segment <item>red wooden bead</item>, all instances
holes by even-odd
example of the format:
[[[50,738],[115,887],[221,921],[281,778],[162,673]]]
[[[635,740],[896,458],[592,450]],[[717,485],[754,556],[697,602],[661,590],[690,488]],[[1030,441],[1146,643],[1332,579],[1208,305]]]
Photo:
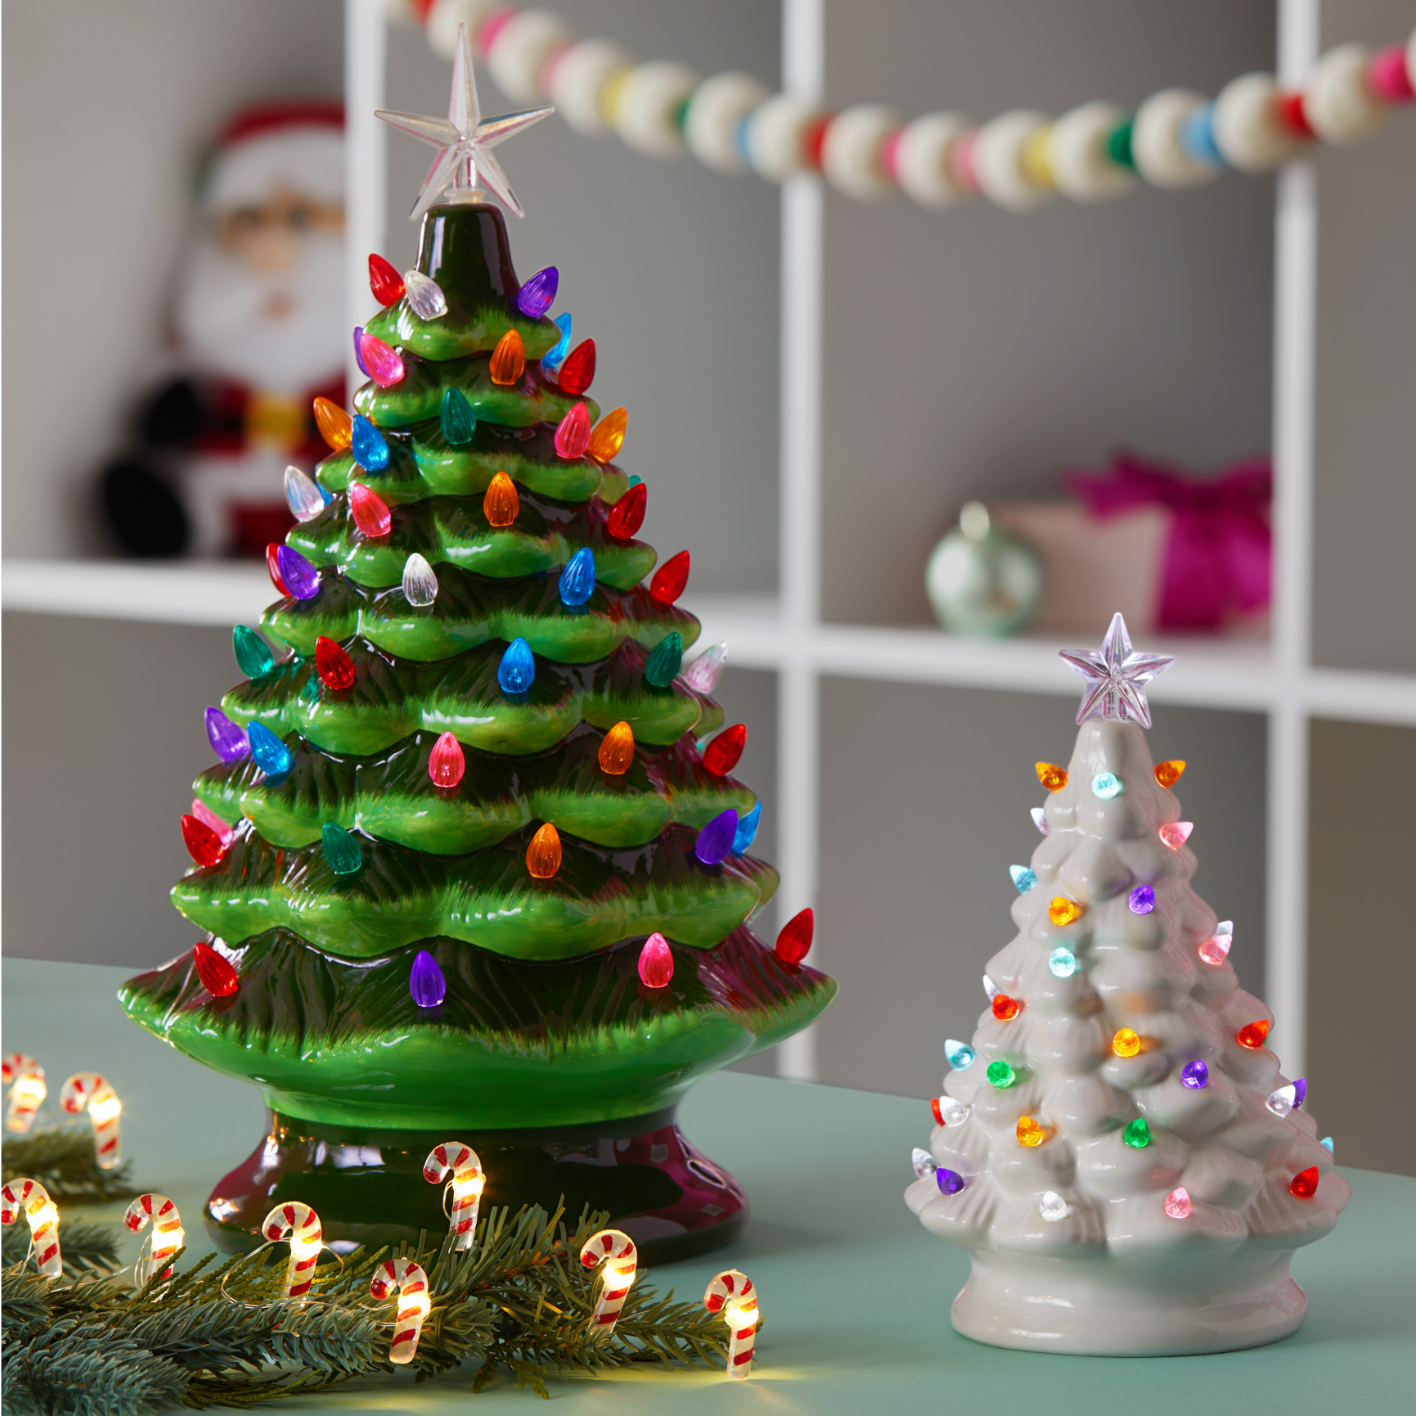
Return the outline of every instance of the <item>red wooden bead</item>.
[[[1310,1199],[1315,1196],[1319,1182],[1319,1172],[1318,1167],[1314,1166],[1306,1169],[1294,1176],[1289,1186],[1290,1191],[1296,1198],[1305,1199]]]
[[[396,268],[379,254],[370,254],[368,260],[370,287],[375,298],[382,305],[386,307],[395,303],[405,295],[405,282]]]
[[[379,495],[363,483],[351,483],[348,493],[349,504],[352,516],[359,530],[367,537],[376,539],[388,536],[391,530],[391,510]]]
[[[355,667],[348,653],[335,641],[325,636],[318,636],[316,644],[316,668],[320,678],[333,691],[343,691],[352,687],[356,679]]]
[[[812,909],[806,908],[790,919],[779,932],[773,951],[782,963],[792,965],[798,965],[810,950],[814,932],[814,915]]]
[[[993,1014],[999,1021],[1010,1021],[1016,1018],[1022,1009],[1023,1005],[1021,1001],[1000,992],[994,995],[991,1005]]]
[[[744,750],[747,738],[746,725],[736,724],[723,731],[710,742],[704,751],[702,761],[706,770],[717,776],[725,776],[736,766]]]
[[[1256,1050],[1263,1047],[1271,1025],[1268,1020],[1258,1020],[1244,1026],[1238,1033],[1236,1039],[1241,1045],[1247,1048]]]
[[[239,978],[231,963],[207,943],[199,942],[194,947],[194,957],[197,973],[204,988],[215,997],[228,997],[239,989]]]
[[[630,539],[639,531],[644,521],[648,490],[643,482],[629,488],[626,492],[614,505],[607,517],[606,528],[609,535],[616,539]]]
[[[558,382],[562,391],[573,396],[583,395],[590,387],[596,371],[596,353],[594,339],[585,339],[573,350],[564,361],[559,372]]]
[[[281,577],[278,565],[278,552],[280,548],[278,543],[268,543],[266,548],[265,555],[268,572],[275,587],[282,596],[290,597],[291,593]]]
[[[430,778],[437,787],[444,789],[456,788],[465,774],[465,755],[459,742],[451,732],[445,732],[436,741],[430,753],[428,768]]]
[[[690,570],[690,553],[686,550],[678,553],[662,564],[651,579],[649,596],[657,603],[666,607],[672,605],[682,593],[686,585]]]
[[[226,854],[220,837],[213,829],[190,814],[181,817],[181,829],[184,843],[192,858],[199,866],[210,867],[219,864]]]

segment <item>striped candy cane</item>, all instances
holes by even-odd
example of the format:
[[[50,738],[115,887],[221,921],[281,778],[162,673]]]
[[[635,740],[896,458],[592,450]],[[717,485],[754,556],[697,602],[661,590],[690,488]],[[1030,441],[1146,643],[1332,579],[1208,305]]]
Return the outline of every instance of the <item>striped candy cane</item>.
[[[66,1112],[77,1115],[87,1109],[93,1126],[98,1166],[103,1169],[112,1169],[121,1162],[119,1121],[122,1105],[108,1082],[95,1072],[79,1072],[68,1078],[61,1091],[60,1102]]]
[[[8,1225],[15,1222],[23,1212],[29,1225],[34,1253],[39,1271],[45,1278],[56,1279],[62,1275],[62,1263],[58,1235],[59,1213],[44,1187],[35,1180],[24,1178],[14,1180],[0,1188],[0,1224]]]
[[[6,1086],[13,1084],[5,1120],[5,1128],[13,1133],[24,1134],[31,1128],[36,1111],[47,1095],[44,1069],[36,1060],[22,1053],[15,1053],[0,1059],[0,1078]]]
[[[449,1230],[457,1236],[454,1248],[461,1251],[470,1248],[474,1241],[481,1197],[486,1182],[476,1151],[461,1143],[449,1142],[437,1146],[425,1160],[423,1171],[426,1180],[432,1184],[441,1184],[450,1173],[452,1177],[453,1203]]]
[[[591,1236],[582,1248],[580,1261],[588,1269],[594,1269],[603,1262],[602,1284],[590,1324],[590,1331],[608,1337],[612,1332],[637,1271],[637,1249],[632,1239],[622,1231],[615,1229],[604,1229]]]
[[[177,1207],[169,1198],[159,1194],[145,1193],[134,1200],[124,1213],[124,1223],[132,1232],[139,1233],[150,1220],[153,1232],[149,1258],[145,1262],[140,1260],[138,1282],[143,1285],[161,1271],[167,1276],[171,1274],[170,1261],[185,1243],[185,1234]]]
[[[739,1270],[731,1269],[719,1273],[710,1282],[704,1296],[705,1307],[711,1312],[722,1314],[732,1331],[728,1354],[728,1375],[733,1378],[744,1378],[749,1376],[753,1359],[755,1335],[759,1319],[758,1301],[752,1282]]]
[[[371,1277],[370,1292],[375,1299],[382,1300],[394,1292],[398,1292],[398,1304],[390,1353],[390,1361],[395,1364],[406,1364],[412,1361],[416,1351],[422,1325],[431,1307],[426,1275],[421,1266],[412,1260],[402,1257],[384,1261]]]
[[[304,1298],[311,1287],[319,1254],[322,1247],[322,1230],[318,1216],[311,1207],[300,1202],[288,1202],[272,1209],[263,1221],[262,1232],[268,1241],[290,1240],[290,1256],[281,1296],[290,1298]]]

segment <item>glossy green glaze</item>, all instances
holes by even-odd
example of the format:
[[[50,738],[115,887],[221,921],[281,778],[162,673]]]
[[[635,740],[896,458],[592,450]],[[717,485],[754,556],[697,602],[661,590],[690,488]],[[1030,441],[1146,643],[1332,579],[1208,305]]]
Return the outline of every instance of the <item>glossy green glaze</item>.
[[[435,320],[423,321],[408,306],[406,300],[401,300],[369,320],[365,330],[387,342],[429,360],[450,360],[492,351],[507,330],[515,329],[519,332],[528,359],[538,359],[550,350],[560,339],[560,329],[547,319],[529,320],[518,311],[509,311],[500,305],[484,304],[470,309],[460,306]]]

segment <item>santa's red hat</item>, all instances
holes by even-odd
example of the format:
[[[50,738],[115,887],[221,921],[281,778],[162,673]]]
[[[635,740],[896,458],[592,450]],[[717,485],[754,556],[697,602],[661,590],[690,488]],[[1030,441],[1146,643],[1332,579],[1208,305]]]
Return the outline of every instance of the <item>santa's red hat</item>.
[[[241,110],[230,119],[207,166],[200,194],[201,206],[210,209],[261,203],[282,186],[333,205],[342,205],[345,197],[344,112],[342,103],[332,99],[291,99],[265,102]]]

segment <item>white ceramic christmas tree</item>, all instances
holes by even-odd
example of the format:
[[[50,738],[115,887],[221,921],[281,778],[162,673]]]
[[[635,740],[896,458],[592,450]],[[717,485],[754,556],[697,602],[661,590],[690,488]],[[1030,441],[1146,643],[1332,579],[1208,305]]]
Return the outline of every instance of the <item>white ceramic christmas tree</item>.
[[[1293,1250],[1330,1232],[1351,1195],[1303,1104],[1304,1084],[1281,1077],[1278,1057],[1264,1044],[1274,1019],[1262,1001],[1242,990],[1227,956],[1233,932],[1189,886],[1197,864],[1172,786],[1185,763],[1153,764],[1142,728],[1151,726],[1143,687],[1170,659],[1134,653],[1119,613],[1098,653],[1062,655],[1087,678],[1076,745],[1067,769],[1037,764],[1049,800],[1034,817],[1044,834],[1029,868],[1011,867],[1021,895],[1012,907],[1018,935],[986,965],[990,1002],[970,1044],[946,1043],[950,1063],[928,1152],[915,1152],[916,1179],[904,1197],[926,1228],[971,1252],[971,1277],[952,1305],[954,1327],[971,1338],[1006,1347],[1070,1353],[1152,1355],[1214,1352],[1269,1343],[1299,1328],[1307,1299],[1288,1271]]]

